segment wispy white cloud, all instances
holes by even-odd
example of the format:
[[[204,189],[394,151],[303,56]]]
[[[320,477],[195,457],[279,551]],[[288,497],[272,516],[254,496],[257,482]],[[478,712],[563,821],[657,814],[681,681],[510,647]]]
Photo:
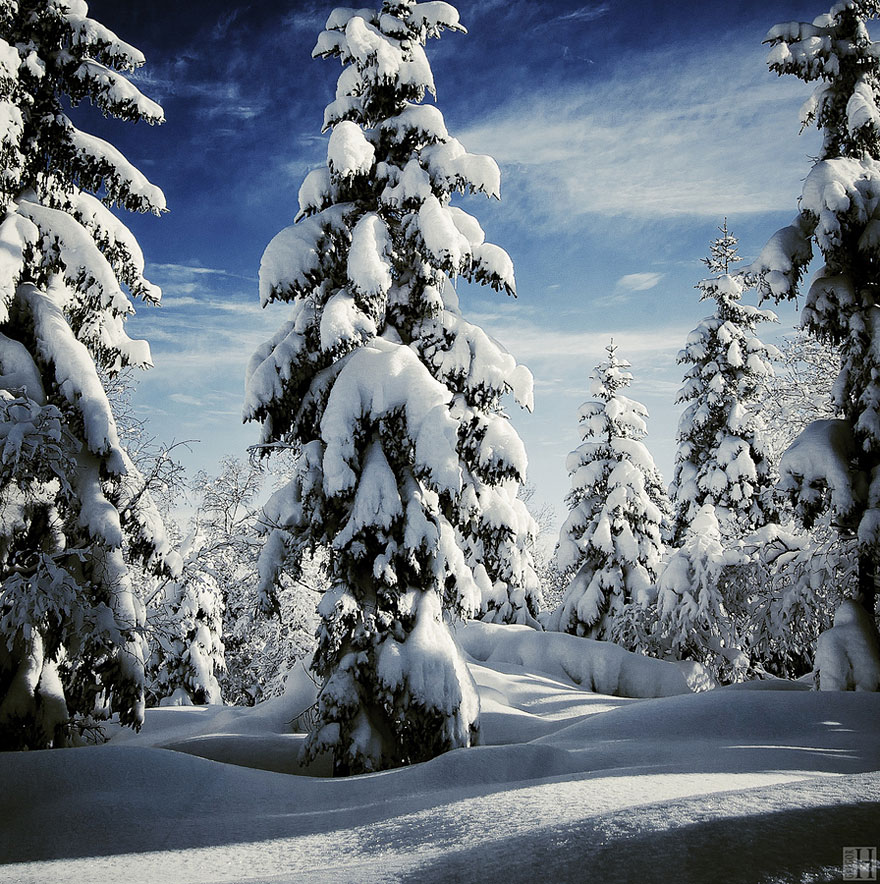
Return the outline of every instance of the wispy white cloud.
[[[285,29],[304,32],[316,36],[323,29],[328,17],[328,8],[319,3],[306,8],[300,7],[288,13],[284,18],[282,22]]]
[[[588,215],[646,218],[730,215],[794,209],[800,181],[807,168],[806,156],[816,145],[813,137],[798,138],[798,107],[808,96],[803,84],[770,77],[765,68],[760,46],[732,46],[722,51],[714,42],[689,54],[676,47],[621,59],[616,69],[605,76],[541,90],[512,90],[513,98],[459,136],[470,150],[491,154],[504,166],[505,198],[512,212],[527,212],[552,227]]]
[[[584,23],[596,20],[606,15],[611,9],[611,3],[593,3],[582,6],[567,13],[551,17],[540,23],[536,28],[536,30],[548,28],[561,23]]]
[[[528,322],[519,321],[514,324],[498,323],[484,323],[485,330],[498,340],[519,360],[527,364],[547,361],[552,365],[562,360],[576,359],[590,367],[604,356],[605,349],[612,338],[619,348],[620,354],[623,358],[664,353],[676,353],[690,328],[684,324],[646,329],[629,329],[619,330],[614,328],[594,329],[579,331],[559,331]]]
[[[240,275],[232,273],[224,269],[208,267],[199,265],[172,263],[151,263],[149,269],[154,273],[157,271],[162,274],[169,274],[191,276],[218,276],[230,278],[245,279],[250,279],[250,277]]]
[[[246,96],[243,85],[231,72],[218,79],[208,79],[192,73],[190,64],[194,59],[191,54],[183,64],[178,60],[164,64],[156,63],[149,69],[142,69],[128,76],[143,91],[161,104],[172,96],[198,99],[195,112],[198,117],[212,118],[223,116],[249,120],[264,112],[270,103],[268,97],[256,96],[250,93]]]
[[[649,290],[655,287],[663,277],[663,273],[651,272],[640,272],[622,276],[617,282],[616,286],[621,289],[632,292]]]
[[[180,393],[174,393],[169,395],[169,399],[179,404],[195,406],[196,407],[200,407],[204,405],[203,399]]]
[[[264,311],[253,297],[249,301],[238,297],[231,297],[226,299],[213,297],[193,297],[189,293],[196,289],[190,283],[176,288],[174,292],[179,291],[184,293],[180,295],[175,294],[163,296],[162,304],[165,309],[190,308],[196,308],[207,311],[218,311],[226,313],[256,315],[264,315]]]

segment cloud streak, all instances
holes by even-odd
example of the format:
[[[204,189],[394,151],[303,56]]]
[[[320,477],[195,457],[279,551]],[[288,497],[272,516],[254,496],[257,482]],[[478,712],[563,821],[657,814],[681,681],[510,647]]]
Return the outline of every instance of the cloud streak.
[[[656,50],[633,59],[624,58],[609,76],[539,91],[519,91],[493,114],[459,135],[469,150],[492,154],[502,165],[505,175],[505,198],[512,211],[527,210],[550,226],[587,215],[655,218],[733,215],[794,209],[800,179],[808,167],[805,156],[816,142],[809,137],[798,139],[798,107],[808,95],[802,84],[769,78],[759,49],[734,47],[720,53],[714,44],[688,56],[677,49]],[[707,71],[723,71],[707,92]]]
[[[632,292],[649,290],[655,287],[663,277],[663,273],[651,272],[640,272],[622,276],[617,282],[616,286],[621,289]]]
[[[691,326],[685,323],[656,328],[619,330],[612,329],[573,331],[560,331],[520,320],[513,324],[485,322],[483,326],[486,331],[502,343],[518,360],[527,364],[548,362],[555,365],[560,360],[577,359],[591,366],[604,356],[605,349],[612,337],[617,345],[623,358],[665,353],[677,353]]]
[[[588,23],[596,20],[606,15],[611,9],[611,4],[607,3],[598,3],[596,4],[587,4],[568,13],[562,14],[549,19],[535,27],[536,31],[552,27],[559,24]]]

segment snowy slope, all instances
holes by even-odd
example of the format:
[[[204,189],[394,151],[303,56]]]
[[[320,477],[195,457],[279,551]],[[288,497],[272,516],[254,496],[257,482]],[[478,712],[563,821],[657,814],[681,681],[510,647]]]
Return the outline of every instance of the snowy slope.
[[[454,751],[422,765],[342,780],[288,775],[301,735],[289,734],[289,722],[311,702],[306,678],[294,679],[287,695],[251,710],[189,707],[149,710],[142,735],[120,732],[105,747],[0,755],[0,861],[0,879],[12,882],[311,882],[660,881],[678,882],[799,880],[803,871],[819,875],[809,880],[839,880],[841,847],[876,843],[880,806],[880,694],[820,693],[795,689],[725,689],[642,700],[591,693],[561,675],[543,674],[514,662],[471,663],[480,690],[484,746]],[[224,765],[198,754],[237,762]]]

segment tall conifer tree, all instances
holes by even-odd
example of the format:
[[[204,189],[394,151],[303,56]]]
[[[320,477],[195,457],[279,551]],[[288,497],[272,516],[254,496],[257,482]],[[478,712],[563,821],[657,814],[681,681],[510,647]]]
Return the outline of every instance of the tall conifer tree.
[[[570,576],[563,599],[548,625],[561,631],[598,639],[612,639],[614,622],[630,601],[644,605],[653,599],[652,591],[662,554],[661,530],[668,505],[659,472],[642,440],[647,431],[647,408],[621,393],[633,381],[629,362],[619,359],[613,341],[607,349],[608,358],[596,367],[589,392],[596,398],[581,405],[578,416],[584,431],[584,442],[567,457],[572,488],[567,499],[571,510],[561,529],[557,553],[558,566]]]
[[[741,303],[743,279],[735,274],[734,264],[741,260],[737,254],[737,239],[728,231],[726,218],[718,237],[711,244],[709,258],[702,259],[714,276],[697,283],[703,300],[712,299],[717,303],[713,315],[702,320],[688,337],[685,348],[679,353],[678,362],[688,366],[677,402],[688,404],[678,424],[678,446],[670,495],[674,509],[673,542],[682,544],[697,513],[707,504],[714,507],[723,536],[740,536],[766,523],[772,509],[769,492],[774,481],[760,412],[754,405],[774,371],[770,361],[779,351],[762,343],[755,333],[759,321],[775,321],[775,314]]]
[[[807,290],[801,324],[810,334],[838,349],[842,364],[832,392],[837,418],[810,423],[784,456],[780,469],[782,486],[790,492],[798,513],[809,527],[823,509],[829,508],[844,534],[857,537],[859,548],[859,584],[863,603],[873,619],[880,545],[880,350],[878,342],[877,294],[880,279],[880,44],[871,41],[865,21],[880,15],[880,4],[874,0],[843,0],[810,23],[790,22],[773,27],[764,41],[770,44],[769,69],[818,84],[802,111],[802,126],[815,124],[823,133],[822,149],[804,183],[795,220],[772,237],[748,272],[763,294],[778,300],[798,298],[801,279],[814,255],[823,262]]]
[[[159,515],[121,444],[99,371],[112,374],[127,366],[150,366],[149,345],[127,337],[124,320],[133,312],[132,297],[158,304],[160,292],[143,277],[144,259],[134,237],[110,210],[111,206],[158,214],[165,206],[163,195],[109,143],[76,128],[64,107],[87,99],[106,115],[132,121],[163,122],[162,109],[139,92],[124,75],[144,63],[143,55],[89,16],[84,0],[1,0],[0,5],[0,195],[0,430],[3,441],[0,493],[0,742],[5,747],[63,744],[71,718],[91,713],[99,704],[119,713],[122,723],[139,726],[143,713],[144,608],[130,581],[122,546],[155,570],[174,570],[179,564],[169,550]]]
[[[524,449],[499,405],[506,392],[530,407],[532,377],[480,329],[462,318],[450,277],[460,276],[513,294],[513,267],[505,251],[487,242],[476,219],[450,204],[454,193],[499,194],[499,171],[492,158],[470,154],[448,133],[439,109],[421,102],[435,87],[423,45],[444,30],[462,30],[456,10],[444,2],[387,1],[379,11],[338,9],[331,14],[314,50],[315,56],[340,58],[344,68],[323,122],[330,131],[326,166],[309,173],[300,189],[298,223],[277,234],[263,256],[260,277],[262,304],[280,300],[292,304],[290,320],[251,359],[245,417],[263,422],[263,443],[294,447],[300,455],[294,479],[267,503],[266,518],[273,527],[260,562],[266,605],[272,606],[272,585],[287,557],[321,544],[328,544],[331,587],[323,597],[315,668],[323,682],[310,750],[333,752],[337,773],[359,772],[419,761],[477,739],[478,701],[473,681],[448,629],[448,619],[506,605],[509,619],[525,618],[534,590],[525,539],[533,523],[515,493],[526,468]],[[512,565],[503,560],[511,546],[522,554]]]

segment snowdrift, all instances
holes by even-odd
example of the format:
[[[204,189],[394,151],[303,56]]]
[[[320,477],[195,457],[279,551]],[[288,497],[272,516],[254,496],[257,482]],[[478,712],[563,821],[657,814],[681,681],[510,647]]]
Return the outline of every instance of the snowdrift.
[[[483,746],[451,752],[421,765],[341,780],[292,774],[302,736],[289,728],[315,695],[303,671],[290,679],[288,694],[254,708],[170,707],[149,710],[142,734],[117,729],[104,747],[0,755],[0,846],[1,878],[14,882],[245,882],[447,882],[620,881],[757,881],[759,870],[782,879],[809,874],[839,879],[842,846],[874,843],[880,793],[880,742],[876,738],[880,694],[773,690],[775,684],[698,692],[683,690],[676,695],[637,699],[592,692],[582,685],[614,674],[611,652],[602,676],[593,644],[577,638],[594,673],[588,677],[571,663],[571,637],[510,628],[469,624],[457,633],[468,653],[488,659],[470,664],[481,697]],[[546,653],[535,658],[544,671],[496,658],[535,654],[543,642]],[[616,685],[630,664],[622,657]]]
[[[503,626],[474,621],[469,621],[456,629],[456,636],[462,648],[476,661],[512,663],[568,680],[591,691],[616,696],[636,698],[666,697],[693,691],[707,690],[715,686],[713,677],[702,665],[692,662],[667,662],[630,652],[617,645],[559,632],[539,632],[526,626]]]

